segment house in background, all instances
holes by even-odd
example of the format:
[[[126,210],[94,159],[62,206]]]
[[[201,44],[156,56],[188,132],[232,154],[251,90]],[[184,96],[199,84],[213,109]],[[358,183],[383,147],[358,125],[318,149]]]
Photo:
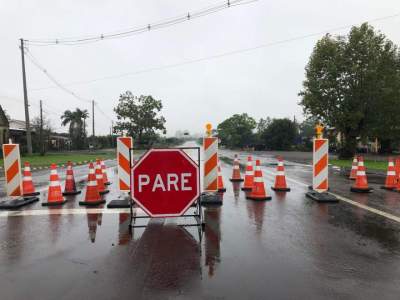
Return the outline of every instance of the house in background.
[[[13,119],[8,120],[6,115],[1,106],[0,107],[0,150],[3,143],[8,143],[9,138],[15,143],[20,144],[21,152],[26,152],[26,125],[25,121]],[[50,151],[56,151],[71,150],[71,141],[69,137],[64,134],[60,134],[52,132],[44,137],[44,144],[46,149]],[[38,145],[39,133],[32,125],[32,138],[34,149],[36,145],[36,151],[38,151],[39,143]]]
[[[8,142],[9,132],[9,122],[7,117],[0,104],[0,149],[1,149],[3,144]]]

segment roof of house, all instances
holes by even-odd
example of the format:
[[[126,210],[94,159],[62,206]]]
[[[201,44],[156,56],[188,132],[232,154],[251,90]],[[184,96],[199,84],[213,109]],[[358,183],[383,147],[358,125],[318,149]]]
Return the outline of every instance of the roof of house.
[[[7,116],[6,116],[4,111],[1,106],[0,104],[0,126],[5,127],[9,127],[9,122]]]
[[[9,126],[10,130],[15,130],[26,131],[26,125],[25,121],[12,119],[9,122]]]

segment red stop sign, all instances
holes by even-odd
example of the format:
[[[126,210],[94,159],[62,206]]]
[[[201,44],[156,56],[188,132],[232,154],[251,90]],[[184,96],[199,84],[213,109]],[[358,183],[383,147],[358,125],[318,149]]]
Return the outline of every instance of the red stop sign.
[[[179,149],[151,149],[138,161],[132,169],[131,184],[131,191],[132,199],[147,213],[152,217],[170,217],[182,215],[199,196],[199,168],[195,162],[185,153]]]

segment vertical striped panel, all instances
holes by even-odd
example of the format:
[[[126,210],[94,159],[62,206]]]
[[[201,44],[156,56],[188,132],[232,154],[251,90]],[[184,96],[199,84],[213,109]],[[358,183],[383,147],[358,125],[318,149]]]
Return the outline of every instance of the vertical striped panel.
[[[203,181],[204,191],[209,192],[216,192],[218,189],[218,170],[217,166],[218,162],[218,139],[215,137],[207,137],[203,139],[204,155],[204,162],[205,160],[204,169],[204,179]]]
[[[118,171],[118,186],[120,191],[130,191],[130,171],[129,152],[133,145],[133,141],[131,137],[117,137],[117,149]]]
[[[8,196],[22,196],[22,188],[21,169],[20,152],[18,144],[3,144],[4,166],[6,182],[6,190]]]
[[[320,192],[326,192],[328,189],[328,152],[329,148],[328,139],[314,139],[313,144],[313,190]]]

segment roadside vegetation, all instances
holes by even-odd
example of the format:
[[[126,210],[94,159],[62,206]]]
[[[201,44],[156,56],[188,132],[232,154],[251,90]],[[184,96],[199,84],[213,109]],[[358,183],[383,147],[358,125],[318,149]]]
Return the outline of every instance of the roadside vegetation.
[[[368,160],[364,161],[364,163],[368,171],[369,170],[378,170],[383,171],[387,170],[387,165],[389,164],[385,161],[381,161]],[[350,159],[331,159],[330,158],[329,163],[335,166],[342,167],[351,168],[352,164],[352,160]]]
[[[300,123],[294,118],[271,119],[267,117],[256,120],[245,113],[232,115],[218,125],[217,132],[223,146],[238,149],[253,148],[257,150],[300,150],[311,151],[315,123],[322,122],[325,126],[324,136],[329,138],[330,150],[336,152],[342,159],[350,159],[357,153],[364,153],[373,149],[383,153],[392,153],[400,149],[400,124],[397,119],[400,114],[400,52],[398,47],[383,34],[366,23],[359,26],[354,26],[347,35],[326,35],[316,43],[305,70],[305,78],[302,89],[299,93],[300,101],[306,120]],[[372,167],[380,168],[380,162],[370,163]]]
[[[39,155],[40,154],[26,155],[21,157],[22,164],[26,161],[30,163],[32,167],[49,166],[53,163],[60,165],[65,164],[69,161],[76,163],[87,161],[95,160],[96,158],[107,159],[115,159],[115,151],[97,151],[95,152],[74,152],[52,153],[48,153],[43,156]],[[0,165],[2,168],[4,164],[2,159],[0,159]]]

